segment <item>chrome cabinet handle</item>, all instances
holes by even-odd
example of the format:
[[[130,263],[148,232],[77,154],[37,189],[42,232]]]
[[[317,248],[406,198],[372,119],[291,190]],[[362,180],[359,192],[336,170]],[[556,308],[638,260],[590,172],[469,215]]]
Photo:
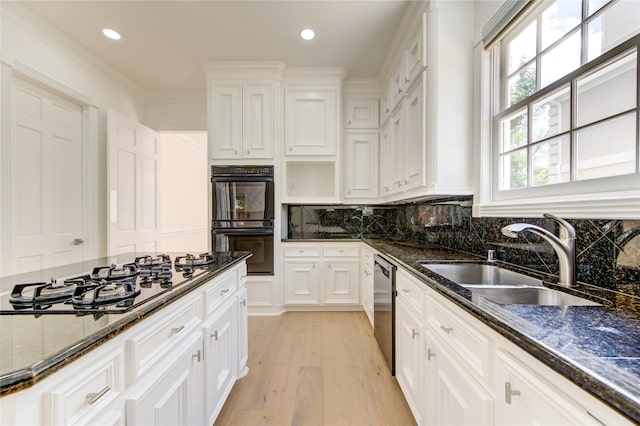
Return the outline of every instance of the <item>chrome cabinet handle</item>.
[[[250,150],[248,149],[246,153],[249,154],[250,154]]]
[[[100,392],[96,393],[90,393],[86,395],[85,399],[87,403],[87,404],[92,405],[95,403],[112,389],[108,386],[104,387]]]
[[[85,241],[81,238],[75,238],[72,242],[72,244],[76,246],[78,245],[82,245],[84,242]]]
[[[192,359],[195,358],[197,358],[197,361],[200,362],[201,360],[201,351],[202,350],[198,349],[196,354],[194,354],[192,355]]]
[[[435,353],[431,352],[431,350],[432,349],[428,348],[427,353],[427,360],[430,361],[432,357],[435,357],[436,355]]]
[[[185,327],[186,326],[182,325],[181,326],[174,328],[171,329],[171,333],[173,334],[177,334],[182,331]]]
[[[410,290],[405,288],[402,288],[402,291],[405,293],[410,293]]]
[[[222,289],[221,291],[221,295],[223,295],[228,292],[229,292],[229,289]]]
[[[216,340],[218,340],[218,333],[217,329],[214,333],[210,334],[210,338],[212,337]]]
[[[440,327],[446,334],[450,334],[453,330],[453,328],[451,327],[446,327],[442,325]]]
[[[416,329],[412,329],[412,339],[415,339],[416,336],[419,336],[419,333],[414,330]]]
[[[246,299],[244,299],[241,301],[241,305],[246,307]]]
[[[505,382],[505,401],[507,404],[511,404],[512,400],[512,396],[520,396],[521,392],[517,390],[512,390],[512,386],[510,382]]]

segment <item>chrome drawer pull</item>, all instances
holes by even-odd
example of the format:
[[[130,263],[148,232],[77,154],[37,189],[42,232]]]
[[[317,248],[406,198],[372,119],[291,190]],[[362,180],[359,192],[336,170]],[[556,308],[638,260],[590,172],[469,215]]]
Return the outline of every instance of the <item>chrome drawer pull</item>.
[[[451,327],[446,327],[442,325],[440,327],[445,333],[450,334],[453,330],[453,328]]]
[[[427,360],[430,361],[432,357],[435,357],[436,355],[435,353],[431,352],[430,348],[428,348],[427,353]]]
[[[174,328],[171,329],[171,333],[173,334],[177,334],[181,332],[185,327],[186,326],[182,325],[181,326]]]
[[[212,337],[216,340],[218,340],[218,332],[217,330],[212,334],[210,334],[210,337]]]
[[[521,395],[521,392],[517,390],[512,390],[512,386],[510,382],[505,382],[505,401],[507,404],[511,404],[512,400],[511,396],[517,396]]]
[[[229,289],[222,289],[221,291],[221,295],[223,295],[228,292],[229,292]]]
[[[195,358],[197,358],[197,361],[200,362],[201,360],[201,353],[200,349],[198,349],[196,354],[194,354],[192,355],[192,359]]]
[[[402,288],[402,291],[405,293],[410,293],[410,290],[405,288]]]
[[[412,339],[415,339],[416,336],[419,336],[419,333],[414,330],[416,329],[412,329]]]
[[[245,307],[246,307],[246,299],[244,299],[241,301],[241,305]]]
[[[107,386],[99,392],[97,393],[91,393],[87,394],[85,398],[87,403],[90,405],[92,405],[95,403],[112,389],[108,386]]]

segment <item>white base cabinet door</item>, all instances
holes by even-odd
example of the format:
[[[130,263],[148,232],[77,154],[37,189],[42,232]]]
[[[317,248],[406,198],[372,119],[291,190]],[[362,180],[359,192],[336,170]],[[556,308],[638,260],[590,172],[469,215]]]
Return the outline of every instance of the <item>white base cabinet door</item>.
[[[396,297],[396,377],[417,423],[422,425],[423,411],[422,397],[423,387],[422,356],[424,352],[424,340],[423,333],[424,323],[413,313],[411,309],[402,298]]]
[[[238,378],[242,378],[248,374],[247,362],[248,360],[248,324],[247,290],[245,287],[237,293],[237,305],[238,313],[237,320],[238,350],[238,370],[237,374]]]
[[[323,286],[323,304],[357,304],[359,301],[359,260],[324,260],[325,270],[325,282]]]
[[[237,341],[235,337],[237,306],[236,300],[232,297],[219,311],[220,313],[212,318],[204,324],[203,331],[205,362],[205,371],[204,375],[205,385],[205,401],[208,424],[213,424],[224,403],[235,381],[236,364],[238,357]]]
[[[425,363],[425,420],[424,425],[492,425],[494,421],[494,401],[490,394],[472,377],[458,365],[457,357],[447,350],[435,333],[427,330],[427,349]]]
[[[284,304],[318,305],[320,302],[320,278],[321,272],[320,268],[321,260],[285,260],[284,265]]]
[[[167,367],[164,361],[155,371],[146,376],[154,381],[146,380],[136,385],[136,389],[129,393],[126,401],[127,425],[193,425],[202,424],[202,415],[203,411],[202,402],[202,342],[200,333],[194,333],[183,341],[183,350],[177,355],[169,354],[167,358],[172,356],[173,360]]]
[[[496,365],[498,378],[495,391],[497,401],[496,408],[496,425],[583,425],[602,425],[602,423],[594,418],[581,406],[547,382],[537,373],[531,371],[529,367],[522,363],[502,349],[497,354],[497,361]]]

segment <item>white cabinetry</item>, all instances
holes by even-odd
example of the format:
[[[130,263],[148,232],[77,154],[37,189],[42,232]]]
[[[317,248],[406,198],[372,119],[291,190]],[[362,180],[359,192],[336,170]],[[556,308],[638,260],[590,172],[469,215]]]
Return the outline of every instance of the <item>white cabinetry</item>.
[[[210,158],[215,160],[230,159],[268,159],[273,158],[274,137],[274,89],[273,84],[260,84],[256,83],[244,84],[209,83],[209,130]]]
[[[344,185],[344,193],[343,197],[346,199],[376,199],[378,196],[378,136],[377,132],[350,132],[345,134]]]
[[[183,340],[181,345],[171,352],[160,362],[154,368],[147,377],[135,385],[128,393],[126,403],[127,425],[169,424],[174,425],[189,425],[202,424],[203,402],[202,381],[202,341],[200,333],[192,333]]]
[[[345,104],[344,129],[378,129],[379,117],[378,97],[352,97],[345,100]]]
[[[360,282],[360,276],[359,243],[343,243],[284,243],[284,304],[291,306],[319,306],[332,307],[345,306],[349,307],[358,306],[360,302],[359,292]]]
[[[321,155],[333,156],[337,154],[338,129],[338,90],[334,88],[325,89],[303,88],[285,88],[285,154],[289,156],[312,155],[316,156]]]
[[[361,285],[361,292],[360,290],[362,305],[372,327],[374,327],[374,277],[373,273],[374,265],[374,256],[377,252],[372,249],[371,247],[366,244],[362,244],[361,254],[361,266],[362,274],[360,279]]]
[[[419,283],[403,270],[398,270],[396,274],[396,287],[397,291],[396,304],[396,377],[417,423],[421,424],[424,417],[424,405],[422,400],[424,383],[423,371],[424,341],[424,292]]]
[[[248,374],[246,366],[248,350],[247,342],[246,293],[246,264],[242,262],[106,341],[98,347],[27,389],[0,398],[0,414],[3,423],[12,424],[90,425],[142,425],[155,424],[188,425],[212,424],[237,378]]]

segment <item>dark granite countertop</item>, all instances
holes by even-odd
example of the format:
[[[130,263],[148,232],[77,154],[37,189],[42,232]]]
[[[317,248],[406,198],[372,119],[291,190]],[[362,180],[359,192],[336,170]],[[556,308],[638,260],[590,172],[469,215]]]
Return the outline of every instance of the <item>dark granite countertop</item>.
[[[227,253],[216,253],[217,262],[204,270],[196,271],[191,278],[184,278],[174,271],[174,287],[143,304],[123,313],[93,315],[53,314],[0,314],[0,341],[3,347],[0,353],[0,395],[11,393],[31,386],[49,375],[154,313],[168,304],[187,294],[233,266],[251,256],[251,252],[231,252]],[[53,277],[64,277],[88,272],[95,266],[99,266],[132,261],[136,254],[126,254],[115,257],[102,258],[35,272],[0,278],[0,295],[6,296],[16,283],[45,281]]]
[[[418,260],[447,261],[465,260],[485,262],[476,256],[424,244],[413,244],[390,239],[365,239],[365,242],[405,268],[425,284],[463,308],[491,328],[584,390],[600,399],[636,422],[640,422],[640,299],[639,295],[608,291],[582,283],[571,293],[601,302],[604,306],[559,306],[501,305],[475,295],[468,290],[420,266]],[[546,286],[560,290],[567,291],[549,282],[553,277],[531,271],[523,271],[544,280]],[[521,268],[496,262],[494,264],[521,272]]]

